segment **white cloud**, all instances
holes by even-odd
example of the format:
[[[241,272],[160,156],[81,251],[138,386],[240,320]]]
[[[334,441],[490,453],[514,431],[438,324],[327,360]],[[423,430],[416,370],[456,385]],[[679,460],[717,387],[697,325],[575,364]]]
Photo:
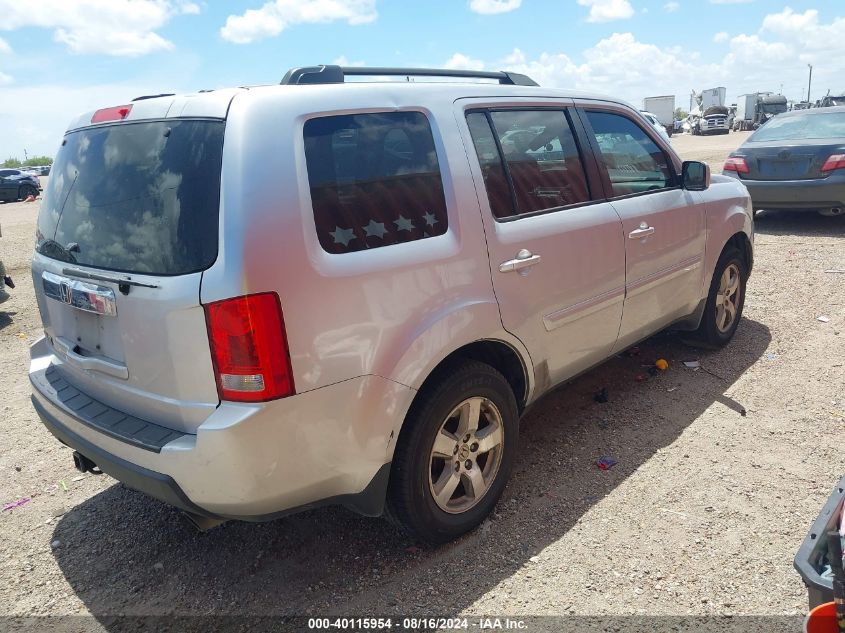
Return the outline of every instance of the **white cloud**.
[[[670,1],[663,5],[663,8],[666,12],[671,13],[678,11],[680,8],[680,4],[675,1]]]
[[[2,86],[10,84],[14,81],[12,76],[2,72],[0,72],[0,86]]]
[[[709,0],[711,4],[740,4],[753,2],[755,0]]]
[[[239,15],[229,15],[224,26],[220,30],[221,37],[233,43],[244,44],[277,35],[290,26],[305,23],[323,23],[344,20],[352,26],[371,22],[378,18],[374,0],[275,0],[265,3],[260,9],[250,9]]]
[[[588,19],[589,22],[605,22],[632,18],[635,11],[628,0],[578,0],[578,4],[590,8]]]
[[[779,13],[767,15],[763,21],[761,32],[776,37],[800,51],[833,50],[839,46],[845,37],[845,17],[837,17],[829,24],[820,24],[818,11],[810,8],[803,13],[797,13],[788,7]]]
[[[452,57],[443,64],[443,67],[449,69],[472,70],[483,70],[485,65],[483,61],[477,59],[473,59],[460,53],[455,53]]]
[[[197,14],[200,9],[196,3],[179,0],[52,0],[41,0],[31,3],[18,2],[14,0],[0,0],[0,30],[12,30],[23,27],[37,27],[53,29],[54,40],[64,44],[74,53],[126,56],[137,56],[160,50],[173,49],[173,44],[154,31],[165,25],[172,17],[182,14]]]
[[[518,9],[521,5],[522,0],[470,0],[469,5],[470,9],[474,12],[487,15],[505,13]]]
[[[818,98],[830,88],[835,92],[845,89],[845,57],[838,51],[845,36],[845,17],[822,22],[816,10],[796,12],[788,8],[763,18],[756,29],[731,37],[727,32],[715,34],[725,52],[716,57],[702,55],[693,43],[685,47],[667,47],[639,40],[631,33],[614,33],[574,56],[550,50],[530,57],[518,48],[501,59],[473,59],[470,51],[454,54],[448,63],[454,67],[478,69],[501,69],[524,73],[545,87],[575,89],[614,95],[639,106],[643,97],[655,94],[675,94],[677,106],[688,108],[690,91],[725,85],[729,102],[733,103],[740,94],[761,91],[782,91],[789,99],[800,100],[807,85],[807,63],[813,63],[813,97]]]
[[[721,31],[714,34],[713,41],[717,43],[721,43],[726,41],[729,39],[729,35],[726,31]]]
[[[0,38],[0,53],[11,54],[12,50],[10,45],[2,38]]]

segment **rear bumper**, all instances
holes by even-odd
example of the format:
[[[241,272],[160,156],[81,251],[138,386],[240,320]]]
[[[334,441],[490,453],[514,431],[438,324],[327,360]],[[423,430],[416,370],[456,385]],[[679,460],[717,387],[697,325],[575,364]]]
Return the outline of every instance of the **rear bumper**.
[[[845,170],[840,170],[823,179],[806,180],[763,181],[757,180],[739,179],[747,188],[751,196],[753,205],[755,210],[802,210],[815,211],[821,209],[829,209],[835,207],[845,207]]]
[[[93,427],[80,411],[73,411],[74,402],[64,402],[42,378],[49,368],[61,368],[61,361],[49,354],[41,341],[33,346],[30,374],[33,404],[46,428],[58,439],[94,462],[105,472],[130,486],[176,507],[206,517],[255,521],[266,520],[321,505],[340,504],[367,515],[378,515],[382,511],[388,476],[395,419],[389,412],[405,411],[414,391],[384,378],[365,376],[275,402],[252,406],[223,402],[199,428],[196,435],[179,433],[157,450]]]

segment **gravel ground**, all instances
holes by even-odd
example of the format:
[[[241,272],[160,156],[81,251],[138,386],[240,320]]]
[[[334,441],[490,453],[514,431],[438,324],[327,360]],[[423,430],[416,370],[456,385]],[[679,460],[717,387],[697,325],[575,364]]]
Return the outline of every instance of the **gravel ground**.
[[[30,497],[31,502],[0,514],[0,613],[15,615],[93,614],[107,628],[109,614],[486,614],[798,614],[806,611],[806,591],[792,567],[792,557],[833,486],[843,474],[845,319],[845,275],[823,272],[845,266],[845,219],[806,214],[765,214],[758,219],[755,269],[748,287],[745,316],[731,345],[718,352],[687,347],[678,335],[662,334],[641,344],[639,356],[615,358],[541,400],[523,419],[519,463],[496,513],[479,530],[454,543],[434,549],[411,542],[381,520],[360,517],[342,509],[323,509],[264,524],[230,523],[203,535],[195,531],[173,510],[106,477],[81,476],[73,468],[70,453],[43,428],[29,403],[28,348],[41,331],[28,267],[38,203],[0,204],[0,254],[19,286],[0,310],[0,387],[4,434],[0,449],[0,503]],[[717,172],[723,159],[746,135],[673,138],[682,157],[708,160]],[[635,380],[643,364],[667,358],[671,369],[642,383]],[[600,471],[594,463],[603,454],[620,460],[612,470]],[[607,386],[610,402],[597,405],[591,394]],[[700,372],[685,368],[682,361],[700,359]]]

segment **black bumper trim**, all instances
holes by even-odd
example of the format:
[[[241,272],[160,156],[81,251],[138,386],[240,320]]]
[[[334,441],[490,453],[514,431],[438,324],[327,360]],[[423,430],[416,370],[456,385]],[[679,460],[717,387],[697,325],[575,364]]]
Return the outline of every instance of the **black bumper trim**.
[[[140,448],[157,453],[168,443],[188,434],[167,428],[120,411],[91,398],[66,381],[52,364],[46,369],[30,374],[30,379],[34,387],[50,401],[63,408],[67,414],[85,425],[114,438]]]
[[[76,434],[65,426],[33,395],[31,401],[42,422],[52,434],[64,444],[74,449],[95,463],[101,470],[132,488],[185,511],[212,518],[220,518],[200,508],[191,501],[171,477],[129,462],[102,449]]]
[[[800,547],[794,559],[794,568],[800,575],[808,591],[808,598],[810,609],[822,604],[833,600],[832,581],[821,577],[816,568],[827,549],[826,534],[828,530],[838,529],[840,509],[845,498],[845,477],[843,477],[830,495]]]

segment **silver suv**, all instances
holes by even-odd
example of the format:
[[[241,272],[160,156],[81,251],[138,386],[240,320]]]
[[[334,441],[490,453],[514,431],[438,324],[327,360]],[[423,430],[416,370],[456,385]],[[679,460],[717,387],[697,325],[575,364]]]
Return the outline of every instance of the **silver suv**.
[[[226,519],[264,520],[323,504],[341,504],[367,515],[388,514],[422,539],[444,542],[474,527],[491,511],[506,484],[516,456],[521,411],[550,389],[666,327],[695,330],[710,344],[725,345],[737,329],[752,261],[752,209],[745,186],[696,162],[683,163],[638,111],[615,99],[540,87],[520,74],[323,66],[293,70],[277,85],[148,98],[86,114],[71,124],[55,160],[41,209],[32,271],[46,335],[31,348],[32,403],[50,432],[73,449],[77,468],[106,473],[209,524]],[[410,75],[443,75],[448,81],[409,82]],[[345,81],[363,74],[379,75],[380,82]]]

